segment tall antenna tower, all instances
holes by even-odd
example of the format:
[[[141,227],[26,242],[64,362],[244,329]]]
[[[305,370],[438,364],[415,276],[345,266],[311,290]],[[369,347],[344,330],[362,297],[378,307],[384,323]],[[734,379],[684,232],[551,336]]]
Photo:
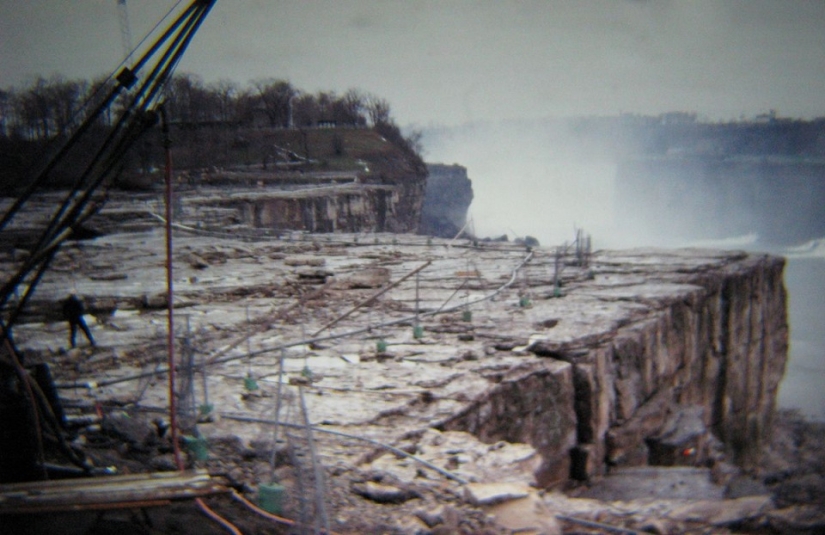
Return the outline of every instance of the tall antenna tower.
[[[118,11],[119,15],[119,20],[124,58],[128,58],[132,51],[132,44],[129,20],[126,0],[117,0]]]

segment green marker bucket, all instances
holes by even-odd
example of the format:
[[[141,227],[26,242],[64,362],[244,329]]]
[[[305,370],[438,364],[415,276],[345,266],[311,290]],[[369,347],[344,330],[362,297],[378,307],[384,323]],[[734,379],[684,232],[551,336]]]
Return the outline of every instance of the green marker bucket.
[[[276,483],[259,485],[258,494],[258,504],[260,508],[271,514],[281,515],[285,497],[285,487]]]
[[[244,380],[244,386],[247,391],[254,391],[258,389],[258,385],[256,381],[253,377],[249,376],[247,376]]]
[[[215,406],[211,403],[207,403],[209,404],[203,404],[199,406],[199,411],[201,416],[207,416],[213,411],[214,407]]]
[[[208,459],[208,448],[206,439],[202,437],[184,436],[183,440],[185,448],[196,461],[204,461]]]
[[[379,353],[385,353],[387,350],[388,346],[386,341],[382,339],[377,341],[376,346],[376,351]]]
[[[471,322],[472,320],[472,311],[468,310],[464,310],[462,314],[462,320],[465,322]]]
[[[413,335],[415,339],[420,339],[423,337],[424,331],[422,326],[420,325],[416,325],[413,329]]]
[[[526,307],[530,305],[530,300],[528,297],[524,296],[525,297],[521,297],[519,301],[519,306],[522,307]]]

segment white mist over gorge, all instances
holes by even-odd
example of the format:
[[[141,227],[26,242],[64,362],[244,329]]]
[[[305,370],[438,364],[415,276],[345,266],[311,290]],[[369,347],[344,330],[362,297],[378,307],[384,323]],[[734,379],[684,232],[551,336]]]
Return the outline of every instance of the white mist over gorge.
[[[473,184],[474,198],[468,214],[474,232],[480,236],[498,236],[507,234],[511,239],[531,234],[543,244],[553,244],[571,240],[575,235],[575,228],[582,228],[604,241],[615,224],[615,195],[616,161],[608,154],[598,153],[588,157],[582,152],[587,148],[570,139],[568,129],[558,122],[509,121],[500,123],[482,123],[453,128],[425,130],[423,140],[427,160],[461,164],[466,167]]]
[[[572,242],[577,228],[591,234],[595,248],[664,246],[727,249],[785,255],[791,331],[790,358],[779,398],[781,406],[799,409],[808,417],[825,421],[825,395],[820,387],[825,374],[825,336],[820,326],[825,310],[825,257],[823,245],[825,218],[820,208],[825,197],[825,160],[822,149],[825,132],[820,121],[805,124],[772,119],[732,124],[701,125],[691,113],[654,117],[629,116],[478,123],[425,130],[422,140],[428,160],[464,164],[473,185],[474,199],[469,209],[470,230],[480,237],[535,237],[545,246]],[[785,129],[806,130],[811,123],[815,128],[806,145],[804,135],[794,134],[791,148],[787,144]],[[679,119],[685,123],[669,127],[667,119]]]

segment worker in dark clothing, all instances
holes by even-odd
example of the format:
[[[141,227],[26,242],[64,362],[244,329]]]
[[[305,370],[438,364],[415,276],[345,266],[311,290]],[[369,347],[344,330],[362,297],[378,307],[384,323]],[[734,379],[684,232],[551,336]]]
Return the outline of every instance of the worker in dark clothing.
[[[85,311],[83,303],[73,291],[62,303],[62,311],[64,319],[69,322],[70,328],[70,341],[72,349],[76,347],[76,336],[78,325],[82,330],[92,346],[96,346],[95,342],[90,331],[83,318]]]

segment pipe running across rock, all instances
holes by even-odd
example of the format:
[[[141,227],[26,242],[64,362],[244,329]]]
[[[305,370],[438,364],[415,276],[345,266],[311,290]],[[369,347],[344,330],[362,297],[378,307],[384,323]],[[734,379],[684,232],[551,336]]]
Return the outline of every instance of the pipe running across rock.
[[[297,346],[344,338],[365,333],[377,328],[412,322],[416,319],[415,314],[358,329],[324,336],[318,336],[281,344],[238,355],[233,355],[210,360],[206,365],[210,366],[242,359],[255,357]],[[515,281],[519,270],[532,258],[534,253],[530,251],[518,265],[512,270],[510,279],[492,293],[468,302],[419,314],[419,317],[428,317],[460,310],[479,303],[492,299],[511,286]],[[85,388],[93,389],[164,374],[170,371],[168,367],[129,376],[102,381],[89,381],[57,384],[56,388],[63,389]]]

